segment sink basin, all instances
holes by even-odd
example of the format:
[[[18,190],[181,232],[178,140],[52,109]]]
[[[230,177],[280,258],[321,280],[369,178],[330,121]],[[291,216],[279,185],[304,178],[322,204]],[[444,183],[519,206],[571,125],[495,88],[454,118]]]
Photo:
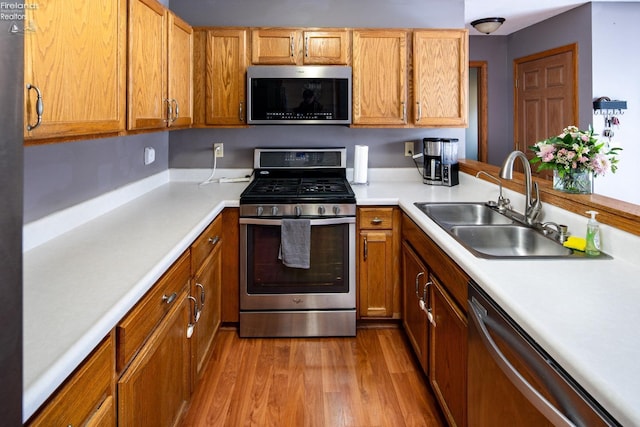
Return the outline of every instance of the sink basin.
[[[483,203],[413,203],[425,214],[444,228],[448,228],[457,225],[484,225],[507,224],[513,224],[512,220],[487,206]]]
[[[524,257],[533,258],[556,257],[565,257],[573,255],[573,251],[546,237],[532,228],[516,225],[474,225],[466,226],[453,226],[448,230],[458,241],[480,257]]]

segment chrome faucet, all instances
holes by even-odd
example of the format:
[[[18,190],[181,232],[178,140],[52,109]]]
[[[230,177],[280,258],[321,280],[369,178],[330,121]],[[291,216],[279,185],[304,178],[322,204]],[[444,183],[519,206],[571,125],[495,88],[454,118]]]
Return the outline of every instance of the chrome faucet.
[[[476,173],[476,178],[479,178],[480,175],[484,175],[490,178],[498,183],[499,187],[499,194],[497,203],[492,201],[487,202],[488,205],[496,206],[500,212],[504,212],[506,209],[510,209],[510,200],[504,197],[503,194],[502,183],[500,179],[482,170]]]
[[[529,162],[526,156],[523,152],[517,150],[510,153],[505,160],[500,171],[500,178],[512,180],[514,162],[516,158],[520,159],[523,165],[525,180],[525,195],[526,199],[524,216],[524,221],[529,225],[534,225],[541,212],[542,206],[539,197],[538,183],[533,183],[533,189],[535,192],[535,197],[531,197],[532,183],[532,176]]]

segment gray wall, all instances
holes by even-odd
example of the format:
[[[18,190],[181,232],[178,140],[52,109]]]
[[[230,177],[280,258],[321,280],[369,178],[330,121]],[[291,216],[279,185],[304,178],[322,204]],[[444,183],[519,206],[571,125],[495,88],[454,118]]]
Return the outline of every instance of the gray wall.
[[[185,0],[172,3],[172,9],[193,26],[248,26],[353,27],[404,28],[464,28],[464,5],[462,0],[322,0],[261,0],[219,1]],[[173,168],[209,168],[212,163],[212,142],[221,142],[225,144],[225,157],[219,160],[217,166],[225,168],[246,168],[252,166],[252,149],[257,146],[293,146],[347,146],[348,166],[353,166],[353,145],[360,144],[369,145],[369,166],[374,167],[413,167],[412,159],[404,157],[404,141],[416,141],[416,150],[420,149],[422,138],[432,136],[458,138],[464,145],[465,134],[463,129],[353,129],[342,126],[257,126],[246,129],[196,129],[173,132],[170,136],[169,166]]]
[[[57,211],[87,200],[167,169],[168,165],[168,132],[158,132],[132,136],[96,139],[25,147],[24,154],[24,222],[27,223]],[[144,166],[143,153],[146,146],[156,148],[156,161],[150,165]]]
[[[509,107],[509,98],[513,97],[509,80],[511,73],[510,64],[507,63],[507,49],[508,37],[504,36],[478,35],[480,36],[470,36],[469,40],[470,61],[487,61],[488,121],[488,163],[499,165],[513,148],[513,138],[509,131],[507,122],[511,121],[513,116]]]

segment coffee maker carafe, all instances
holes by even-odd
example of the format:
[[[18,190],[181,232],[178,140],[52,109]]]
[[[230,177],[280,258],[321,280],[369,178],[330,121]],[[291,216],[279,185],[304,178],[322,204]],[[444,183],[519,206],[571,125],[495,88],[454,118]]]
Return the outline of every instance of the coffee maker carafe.
[[[431,185],[436,185],[453,186],[459,184],[459,167],[457,158],[458,154],[458,139],[432,138],[423,138],[423,183]]]

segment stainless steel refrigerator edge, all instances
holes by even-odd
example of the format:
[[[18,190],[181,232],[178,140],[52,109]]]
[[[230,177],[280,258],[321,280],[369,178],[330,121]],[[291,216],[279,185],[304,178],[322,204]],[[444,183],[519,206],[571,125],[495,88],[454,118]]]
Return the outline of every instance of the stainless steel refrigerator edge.
[[[24,34],[20,33],[10,33],[9,28],[14,25],[23,28],[23,22],[0,21],[0,70],[1,86],[0,121],[0,198],[2,205],[0,212],[0,326],[0,367],[0,424],[7,426],[22,425],[22,239],[23,193],[23,49]]]

